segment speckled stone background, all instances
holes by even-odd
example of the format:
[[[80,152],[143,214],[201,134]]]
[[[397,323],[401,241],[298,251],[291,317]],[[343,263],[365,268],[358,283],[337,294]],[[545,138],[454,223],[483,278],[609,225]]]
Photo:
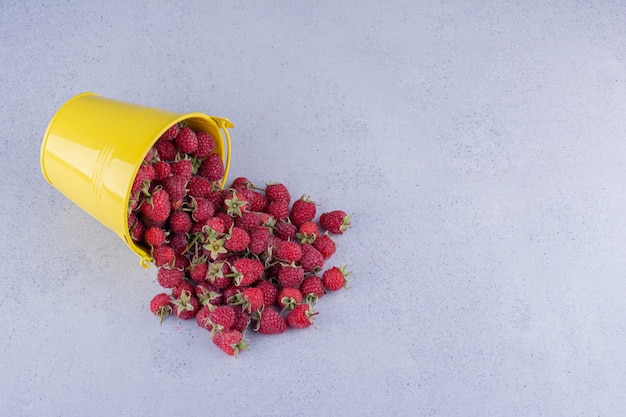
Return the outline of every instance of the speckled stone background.
[[[114,416],[196,415],[281,416],[626,416],[626,3],[619,1],[343,1],[234,1],[19,1],[0,1],[0,177],[1,273],[0,288],[0,414],[8,416]],[[39,167],[40,142],[50,118],[67,99],[86,90],[108,97],[183,112],[199,111],[230,118],[234,123],[231,176],[246,176],[254,182],[283,181],[295,195],[311,194],[322,210],[340,208],[354,213],[354,227],[339,240],[334,262],[351,266],[350,290],[326,296],[319,302],[316,328],[270,337],[249,334],[252,350],[232,359],[211,346],[207,332],[192,323],[169,319],[161,326],[148,310],[148,300],[159,290],[154,269],[141,269],[137,258],[114,234],[46,184]]]

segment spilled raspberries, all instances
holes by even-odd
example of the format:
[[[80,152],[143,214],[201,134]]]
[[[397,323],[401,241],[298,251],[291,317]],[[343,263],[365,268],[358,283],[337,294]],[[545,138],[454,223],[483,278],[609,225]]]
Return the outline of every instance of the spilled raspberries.
[[[129,201],[128,220],[129,234],[135,243],[149,252],[157,269],[156,280],[161,288],[150,302],[150,311],[162,321],[171,315],[181,320],[194,319],[198,326],[205,329],[212,343],[225,353],[236,356],[242,350],[249,350],[245,337],[247,331],[265,335],[282,333],[290,329],[302,329],[312,326],[318,311],[313,309],[321,297],[346,287],[348,273],[345,266],[324,265],[338,250],[334,238],[344,233],[351,225],[351,216],[340,210],[317,213],[318,205],[307,194],[293,201],[290,192],[283,183],[270,182],[260,189],[243,177],[236,178],[227,188],[222,185],[225,169],[221,156],[214,152],[215,142],[208,133],[193,129],[182,122],[169,128],[148,152],[133,182]]]

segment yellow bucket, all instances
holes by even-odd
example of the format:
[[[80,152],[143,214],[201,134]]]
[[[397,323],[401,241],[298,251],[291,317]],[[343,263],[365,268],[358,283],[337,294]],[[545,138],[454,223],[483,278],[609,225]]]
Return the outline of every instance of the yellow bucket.
[[[230,163],[230,139],[228,128],[235,127],[229,120],[200,113],[181,114],[105,98],[93,93],[83,93],[67,101],[54,115],[47,128],[42,142],[40,158],[42,172],[47,181],[78,206],[112,230],[141,258],[141,264],[146,267],[152,259],[150,253],[132,241],[128,228],[128,204],[133,181],[146,154],[161,135],[174,124],[184,120],[190,128],[204,130],[216,140],[214,151],[220,155],[226,167],[222,184],[226,181]]]

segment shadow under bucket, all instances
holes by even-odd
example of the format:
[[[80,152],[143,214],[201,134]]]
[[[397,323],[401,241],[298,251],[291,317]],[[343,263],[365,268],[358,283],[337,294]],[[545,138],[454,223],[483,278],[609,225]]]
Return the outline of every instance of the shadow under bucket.
[[[128,204],[133,181],[146,154],[162,134],[171,126],[183,120],[189,127],[207,132],[214,138],[215,144],[214,152],[220,155],[225,165],[223,185],[228,174],[230,159],[230,139],[228,128],[235,127],[229,120],[196,112],[184,114],[109,99],[93,93],[84,93],[70,99],[56,112],[47,128],[42,142],[40,158],[42,172],[47,181],[69,199],[118,235],[141,259],[141,264],[146,267],[152,259],[150,253],[133,242],[128,231]]]

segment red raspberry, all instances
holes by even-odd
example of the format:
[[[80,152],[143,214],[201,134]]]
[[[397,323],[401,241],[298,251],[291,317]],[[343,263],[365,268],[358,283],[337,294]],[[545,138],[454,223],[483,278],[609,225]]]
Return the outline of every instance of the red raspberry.
[[[277,297],[278,303],[279,306],[284,309],[288,309],[292,310],[295,306],[301,303],[303,299],[303,295],[299,289],[294,287],[283,287],[280,291]]]
[[[249,287],[227,300],[228,303],[232,305],[241,305],[243,310],[248,313],[252,313],[257,311],[264,306],[264,294],[262,290],[256,287]]]
[[[175,124],[169,128],[163,133],[159,139],[162,140],[171,140],[175,138],[178,134],[180,129],[178,124]]]
[[[144,163],[140,166],[136,175],[133,182],[131,189],[131,194],[142,190],[143,189],[147,189],[151,181],[155,179],[156,175],[155,169],[152,165]]]
[[[269,229],[263,226],[256,226],[249,232],[250,240],[248,247],[253,254],[258,255],[262,253],[267,250],[268,246],[269,239],[271,235]]]
[[[232,330],[236,330],[242,332],[247,328],[249,324],[251,319],[251,315],[248,313],[240,309],[236,309],[235,321],[234,322],[232,328]]]
[[[304,272],[303,268],[294,264],[289,264],[285,265],[281,265],[281,266],[278,272],[278,281],[282,287],[290,287],[295,288],[299,286],[302,282],[304,278]]]
[[[190,264],[186,269],[188,275],[195,283],[200,283],[206,280],[207,276],[208,267],[208,263],[203,260],[199,261],[191,261]]]
[[[177,149],[175,144],[170,140],[164,140],[160,139],[155,143],[155,147],[157,151],[159,159],[163,161],[173,161],[176,157],[177,153]]]
[[[192,220],[190,216],[187,212],[180,210],[176,210],[170,214],[168,221],[169,226],[171,231],[178,234],[187,233],[191,228],[192,224]]]
[[[278,288],[276,284],[275,284],[270,281],[264,280],[257,283],[256,287],[262,290],[264,297],[264,305],[269,306],[273,305],[276,301],[277,296],[278,292]]]
[[[260,224],[260,219],[258,215],[254,212],[248,211],[243,212],[241,217],[235,217],[235,226],[239,227],[247,231],[249,231]]]
[[[160,246],[166,243],[167,233],[163,228],[156,226],[152,226],[145,231],[144,238],[145,242],[152,247],[156,246]]]
[[[184,290],[179,294],[181,295],[174,300],[174,312],[179,319],[187,320],[195,317],[196,314],[199,309],[199,300],[197,299],[192,291]]]
[[[232,252],[240,252],[246,249],[250,242],[250,238],[248,234],[244,229],[234,226],[231,230],[230,235],[223,244],[225,248]]]
[[[290,194],[286,186],[280,183],[270,183],[266,185],[265,194],[266,198],[270,201],[285,201],[290,205],[291,198]]]
[[[292,311],[288,313],[286,317],[286,321],[289,327],[296,329],[302,329],[308,327],[313,324],[313,318],[317,313],[313,311],[311,305],[307,303],[296,305]]]
[[[175,233],[168,235],[169,241],[169,245],[174,251],[175,255],[183,255],[189,243],[188,237],[183,233]],[[177,258],[180,257],[182,258],[184,256],[177,256]]]
[[[186,188],[189,180],[183,176],[173,175],[166,178],[162,181],[162,187],[168,194],[171,202],[172,208],[176,209],[181,207],[185,196],[187,192]]]
[[[247,346],[243,340],[243,336],[242,332],[235,330],[230,330],[225,332],[216,332],[213,338],[212,342],[220,349],[227,354],[231,356],[237,356],[242,349],[249,350]]]
[[[190,197],[191,202],[190,206],[191,210],[191,216],[194,221],[199,222],[204,222],[211,218],[215,213],[215,209],[212,203],[208,199],[201,197]]]
[[[305,272],[311,272],[322,268],[324,264],[324,259],[320,252],[311,245],[312,244],[304,243],[300,245],[302,255],[299,261]]]
[[[320,252],[325,260],[329,259],[336,251],[336,245],[332,239],[326,232],[322,235],[318,235],[314,242],[313,241],[313,246]]]
[[[245,211],[249,211],[250,203],[248,199],[246,199],[245,193],[238,191],[234,189],[230,189],[225,193],[222,209],[225,212],[230,216],[234,217],[238,216],[241,217]]]
[[[162,323],[164,318],[171,314],[173,305],[169,294],[161,293],[154,296],[150,303],[150,309],[152,313],[158,317]]]
[[[200,197],[207,198],[212,191],[212,183],[207,179],[197,175],[192,176],[187,185],[189,195],[195,197]],[[220,204],[221,207],[221,201]]]
[[[153,165],[155,172],[155,179],[159,181],[161,181],[167,177],[171,174],[171,168],[168,162],[164,161],[158,161],[153,164]]]
[[[204,158],[212,153],[215,145],[212,137],[207,133],[203,131],[198,130],[196,133],[198,144],[197,149],[191,154],[197,158]]]
[[[198,139],[194,131],[190,127],[185,127],[180,130],[178,134],[174,140],[176,146],[180,152],[190,154],[196,150],[198,146]]]
[[[174,288],[182,283],[184,279],[184,274],[183,270],[164,268],[163,267],[158,269],[157,280],[160,286],[164,288]]]
[[[322,275],[322,283],[325,289],[331,291],[336,291],[342,288],[345,288],[347,283],[348,282],[346,278],[351,273],[346,271],[346,265],[339,267],[333,267],[325,271]]]
[[[260,260],[248,258],[239,258],[232,263],[231,269],[233,273],[233,281],[236,287],[248,287],[260,279],[264,271],[264,267]]]
[[[277,220],[279,221],[281,220],[286,221],[289,217],[289,203],[284,200],[279,200],[277,201],[271,201],[268,205],[265,211]]]
[[[172,175],[175,175],[183,177],[187,179],[191,179],[193,174],[193,165],[191,159],[180,159],[170,163],[171,171]]]
[[[198,175],[204,177],[210,181],[219,181],[223,178],[225,170],[224,164],[220,155],[215,153],[213,153],[206,158],[202,163],[198,171]]]
[[[228,305],[217,306],[213,311],[210,312],[208,317],[212,325],[212,331],[226,331],[230,329],[234,323],[236,314],[234,308]]]
[[[208,305],[204,305],[199,299],[201,306],[196,314],[195,318],[198,326],[210,331],[212,327],[208,316],[210,315],[211,309]]]
[[[216,232],[222,234],[220,233],[224,233],[226,229],[224,223],[223,219],[219,217],[211,217],[211,218],[207,220],[205,224],[211,229]]]
[[[282,261],[290,263],[299,261],[302,256],[302,251],[300,245],[295,242],[289,241],[282,241],[277,247],[274,254],[276,258]]]
[[[278,221],[275,225],[273,229],[274,235],[278,237],[282,240],[293,240],[296,238],[297,230],[296,226],[295,226],[289,222],[283,221]]]
[[[212,191],[205,197],[212,202],[216,210],[216,212],[220,210],[223,204],[224,200],[224,198],[221,192],[217,191]]]
[[[298,239],[303,243],[314,243],[319,233],[319,229],[317,224],[311,221],[306,221],[308,222],[303,223],[299,226],[299,230],[297,234]]]
[[[171,211],[169,194],[164,189],[160,189],[152,193],[152,195],[146,199],[140,207],[141,213],[151,220],[158,223],[166,221]]]
[[[304,223],[312,221],[315,217],[316,213],[316,204],[311,200],[309,196],[303,195],[300,199],[296,200],[293,204],[291,210],[290,218],[292,222],[296,227],[300,227]]]
[[[195,294],[195,290],[193,285],[184,279],[181,283],[172,289],[172,296],[176,299],[181,298],[182,294],[186,292],[188,292],[191,294]]]
[[[237,188],[242,187],[249,188],[254,187],[254,186],[248,178],[244,177],[236,177],[231,183],[230,188]]]
[[[305,301],[309,303],[315,303],[321,297],[325,294],[323,284],[321,279],[318,276],[312,275],[305,278],[302,282],[299,288],[303,295]]]
[[[162,245],[161,246],[153,247],[152,250],[152,257],[153,255],[155,265],[159,267],[164,266],[172,266],[174,262],[175,254],[174,250],[170,246]]]
[[[209,282],[219,290],[222,290],[228,287],[232,284],[233,279],[231,275],[231,270],[227,262],[221,262],[217,261],[210,264],[207,274],[207,278]]]
[[[262,194],[258,192],[253,191],[251,195],[252,195],[251,208],[250,206],[251,211],[259,212],[263,212],[267,209],[268,202],[267,198]]]
[[[217,288],[205,282],[203,282],[196,285],[195,290],[196,296],[199,300],[202,305],[209,305],[209,304],[217,306],[222,304],[223,299],[222,294]]]
[[[262,310],[257,318],[257,325],[255,329],[258,333],[267,335],[274,334],[279,334],[284,332],[287,328],[287,324],[284,318],[275,310],[271,308],[267,307]]]
[[[132,240],[136,243],[137,243],[141,242],[144,238],[145,232],[145,225],[139,220],[135,220],[129,231]]]
[[[338,234],[342,234],[347,228],[351,226],[351,216],[340,210],[336,210],[331,212],[323,213],[320,217],[319,222],[322,227],[327,230],[331,233]]]

